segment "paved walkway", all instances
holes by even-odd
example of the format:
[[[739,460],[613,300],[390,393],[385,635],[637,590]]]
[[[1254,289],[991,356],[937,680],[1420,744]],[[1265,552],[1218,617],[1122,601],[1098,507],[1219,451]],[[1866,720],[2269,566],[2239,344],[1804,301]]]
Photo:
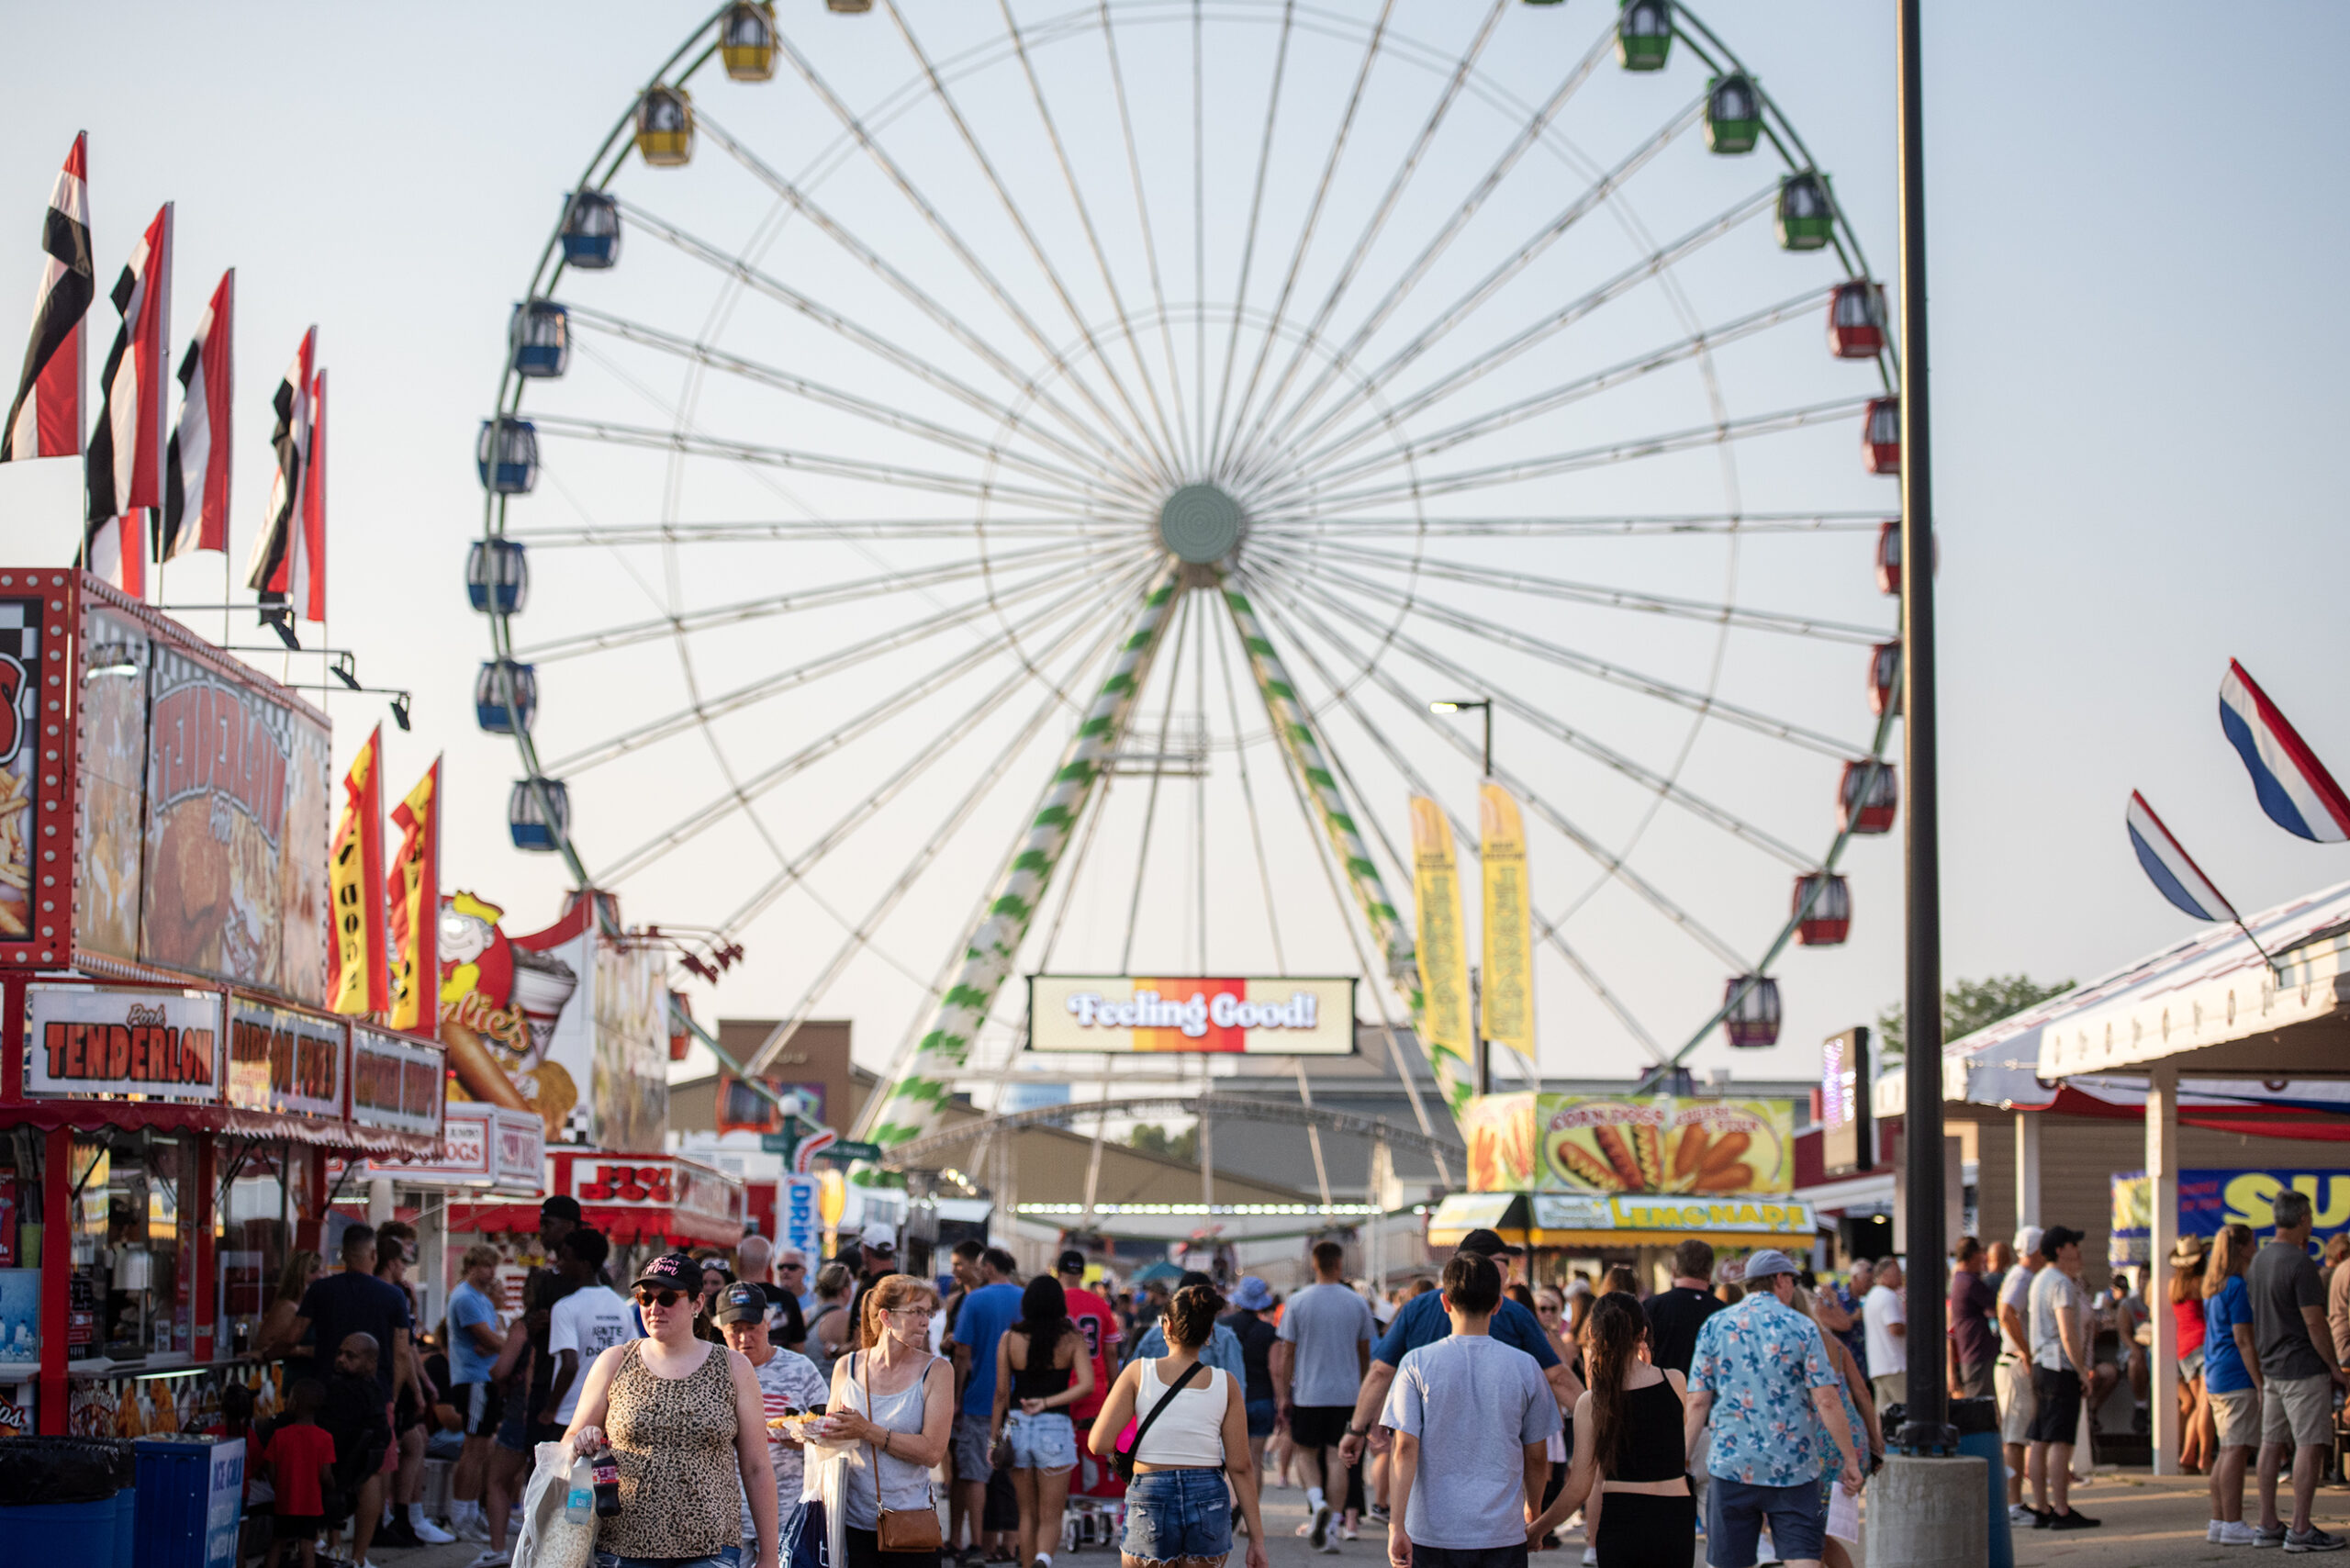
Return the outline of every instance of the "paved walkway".
[[[2205,1482],[2200,1477],[2154,1478],[2143,1472],[2108,1469],[2075,1493],[2076,1506],[2102,1522],[2100,1529],[2056,1536],[2022,1529],[2014,1536],[2016,1568],[2149,1568],[2153,1565],[2270,1562],[2266,1556],[2252,1559],[2249,1549],[2211,1546],[2203,1539],[2209,1512]],[[1367,1526],[1360,1540],[1344,1543],[1336,1560],[1310,1551],[1304,1538],[1291,1533],[1304,1516],[1303,1495],[1295,1489],[1266,1493],[1269,1554],[1274,1568],[1383,1567],[1384,1534]],[[470,1542],[408,1551],[377,1548],[375,1568],[465,1568],[479,1548]],[[2321,1488],[2314,1515],[2321,1527],[2350,1534],[2350,1488]],[[1571,1533],[1567,1551],[1536,1555],[1537,1568],[1570,1568],[1581,1560],[1581,1540]],[[1086,1551],[1062,1562],[1107,1564],[1108,1553]],[[2350,1568],[2350,1551],[2328,1560]],[[1230,1568],[1239,1568],[1241,1559],[1236,1552]],[[1703,1562],[1702,1542],[1695,1564]]]

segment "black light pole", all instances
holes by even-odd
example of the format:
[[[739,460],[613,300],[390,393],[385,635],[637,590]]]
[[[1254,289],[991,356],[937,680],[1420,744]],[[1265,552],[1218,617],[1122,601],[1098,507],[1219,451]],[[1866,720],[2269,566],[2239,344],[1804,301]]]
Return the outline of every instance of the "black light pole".
[[[1491,700],[1433,700],[1429,705],[1432,712],[1449,713],[1472,710],[1482,710],[1483,727],[1482,757],[1483,777],[1490,778],[1493,774],[1493,703]]]
[[[1473,1075],[1478,1094],[1491,1092],[1489,1047],[1483,1034],[1481,990],[1478,969],[1472,965],[1471,974],[1472,1034],[1474,1051]],[[1451,713],[1470,710],[1481,710],[1483,722],[1482,758],[1482,775],[1489,780],[1493,775],[1493,702],[1490,699],[1431,700],[1430,711],[1438,713]]]
[[[1901,356],[1901,590],[1904,633],[1904,766],[1909,786],[1905,832],[1906,975],[1906,1221],[1908,1280],[1907,1417],[1895,1445],[1912,1456],[1955,1452],[1957,1438],[1948,1422],[1943,1350],[1947,1294],[1942,1108],[1932,524],[1919,0],[1899,0],[1898,61]]]

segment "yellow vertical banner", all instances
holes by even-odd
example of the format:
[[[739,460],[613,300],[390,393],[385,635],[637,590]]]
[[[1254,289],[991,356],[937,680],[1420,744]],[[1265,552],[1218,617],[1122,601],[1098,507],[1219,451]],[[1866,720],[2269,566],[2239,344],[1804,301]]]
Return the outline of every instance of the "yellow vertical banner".
[[[328,879],[332,932],[329,995],[331,1011],[346,1015],[382,1013],[388,1007],[380,777],[380,723],[358,754],[344,782],[345,806],[330,846]]]
[[[1417,910],[1419,969],[1425,996],[1424,1023],[1427,1046],[1448,1049],[1464,1059],[1473,1059],[1467,949],[1462,925],[1461,905],[1451,830],[1440,805],[1428,798],[1414,796],[1410,801],[1414,858],[1415,902]]]
[[[1527,873],[1527,846],[1518,804],[1505,787],[1488,780],[1480,791],[1481,856],[1483,901],[1483,928],[1482,1021],[1485,1039],[1508,1046],[1531,1064],[1535,1058],[1530,896]]]
[[[439,757],[391,816],[402,834],[386,883],[390,946],[388,1025],[395,1029],[431,1033],[437,1028],[440,965],[437,940],[441,902],[439,885],[440,813],[438,798],[442,761]]]

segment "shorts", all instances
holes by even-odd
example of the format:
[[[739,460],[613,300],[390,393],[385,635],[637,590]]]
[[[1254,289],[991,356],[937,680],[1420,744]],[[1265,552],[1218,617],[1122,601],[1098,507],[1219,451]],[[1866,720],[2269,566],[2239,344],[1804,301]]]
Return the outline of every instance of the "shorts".
[[[2180,1355],[2178,1361],[2178,1375],[2182,1382],[2191,1383],[2202,1377],[2204,1362],[2204,1347],[2199,1344],[2191,1350]]]
[[[2284,1444],[2289,1439],[2297,1447],[2323,1447],[2332,1443],[2332,1377],[2322,1374],[2297,1379],[2267,1377],[2262,1386],[2261,1438],[2264,1444]]]
[[[1221,1468],[1184,1467],[1137,1473],[1126,1488],[1126,1528],[1121,1547],[1125,1554],[1154,1563],[1181,1558],[1221,1558],[1232,1551],[1232,1498]]]
[[[593,1568],[739,1568],[741,1548],[726,1547],[708,1555],[680,1558],[648,1558],[625,1556],[599,1551],[592,1553]]]
[[[990,1457],[990,1421],[988,1416],[961,1412],[956,1417],[951,1433],[951,1451],[954,1477],[959,1483],[979,1483],[987,1481],[993,1469]]]
[[[2217,1443],[2219,1447],[2257,1447],[2260,1441],[2262,1396],[2260,1389],[2248,1387],[2241,1390],[2210,1393],[2209,1396],[2217,1427]]]
[[[878,1550],[877,1530],[845,1527],[845,1545],[847,1568],[938,1568],[941,1555],[937,1551],[881,1553]]]
[[[1018,1497],[1011,1469],[993,1470],[986,1479],[980,1529],[989,1531],[1015,1531],[1020,1524]]]
[[[1034,1415],[1014,1411],[1008,1415],[1004,1430],[1013,1450],[1012,1468],[1058,1473],[1073,1469],[1078,1460],[1072,1420],[1062,1411],[1051,1410]]]
[[[2076,1445],[2083,1406],[2083,1387],[2077,1373],[2071,1368],[2053,1370],[2035,1364],[2032,1369],[2032,1380],[2037,1409],[2028,1429],[2027,1440],[2031,1442]]]
[[[1707,1488],[1707,1561],[1710,1568],[1753,1568],[1762,1525],[1768,1519],[1776,1556],[1783,1561],[1817,1561],[1822,1557],[1826,1516],[1818,1483],[1812,1479],[1790,1486],[1761,1486],[1716,1474]],[[1603,1508],[1602,1526],[1606,1524],[1606,1511]]]
[[[1527,1568],[1528,1550],[1527,1543],[1522,1540],[1502,1546],[1479,1549],[1456,1549],[1434,1547],[1415,1542],[1412,1550],[1414,1568]]]
[[[1352,1406],[1305,1406],[1292,1405],[1290,1414],[1290,1429],[1293,1441],[1300,1447],[1310,1449],[1334,1448],[1339,1445],[1346,1437],[1354,1414]]]
[[[1248,1436],[1252,1439],[1269,1438],[1277,1428],[1278,1406],[1276,1400],[1268,1399],[1248,1401],[1245,1405]]]
[[[392,1439],[387,1446],[381,1467],[381,1473],[388,1476],[396,1473],[401,1462],[402,1454],[400,1436],[404,1429],[397,1420],[395,1404],[387,1399],[386,1406],[386,1428],[392,1433]]]
[[[1695,1497],[1616,1492],[1606,1493],[1594,1544],[1601,1562],[1611,1568],[1683,1568],[1694,1559],[1697,1506]],[[1418,1561],[1420,1549],[1415,1547],[1415,1562]]]
[[[274,1540],[283,1542],[297,1542],[314,1539],[325,1528],[324,1515],[293,1516],[274,1515],[273,1529]]]
[[[2021,1445],[2029,1440],[2029,1429],[2037,1407],[2029,1361],[2004,1358],[1995,1365],[1994,1383],[2001,1415],[2001,1434],[2003,1444]]]
[[[458,1384],[448,1392],[449,1399],[462,1417],[462,1429],[466,1437],[492,1437],[498,1432],[504,1417],[505,1402],[501,1393],[493,1383]]]
[[[526,1455],[533,1451],[527,1400],[510,1398],[506,1401],[495,1439],[497,1446],[507,1450]]]
[[[1872,1394],[1875,1404],[1880,1413],[1894,1404],[1906,1405],[1908,1376],[1906,1370],[1897,1371],[1874,1375],[1870,1381]]]
[[[1984,1397],[1993,1394],[1993,1367],[1990,1361],[1962,1363],[1960,1384],[1963,1397]]]

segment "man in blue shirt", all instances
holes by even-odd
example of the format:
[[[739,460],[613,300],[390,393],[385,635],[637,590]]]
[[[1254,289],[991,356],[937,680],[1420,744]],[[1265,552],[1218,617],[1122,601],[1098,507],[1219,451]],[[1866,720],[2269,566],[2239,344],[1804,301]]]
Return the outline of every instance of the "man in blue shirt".
[[[503,1403],[490,1375],[505,1338],[491,1294],[501,1256],[495,1247],[476,1244],[463,1255],[463,1278],[448,1300],[450,1395],[464,1423],[464,1445],[452,1477],[452,1522],[461,1538],[487,1541],[488,1533],[480,1501],[491,1446],[503,1415]]]
[[[1008,1250],[990,1247],[982,1253],[977,1268],[979,1284],[966,1294],[956,1315],[950,1340],[957,1378],[962,1391],[952,1434],[953,1484],[949,1548],[961,1534],[961,1523],[968,1519],[971,1543],[964,1550],[963,1562],[977,1562],[984,1524],[987,1489],[992,1470],[990,1455],[998,1342],[1006,1327],[1020,1318],[1023,1289],[1012,1282],[1017,1264]]]
[[[1216,1322],[1208,1344],[1200,1350],[1200,1361],[1211,1368],[1225,1372],[1245,1389],[1247,1378],[1244,1350],[1235,1330],[1221,1321]],[[1161,1324],[1155,1322],[1140,1338],[1130,1360],[1161,1360],[1170,1353]],[[1192,1271],[1184,1272],[1178,1283],[1178,1290],[1202,1285],[1214,1289],[1213,1278],[1203,1271]]]
[[[1356,1464],[1386,1399],[1405,1353],[1449,1336],[1453,1328],[1440,1292],[1430,1290],[1404,1305],[1375,1347],[1340,1450],[1346,1464]],[[1583,1387],[1560,1359],[1534,1314],[1506,1294],[1491,1320],[1490,1337],[1532,1355],[1556,1397],[1561,1412],[1571,1412]],[[1463,1236],[1455,1251],[1482,1255],[1493,1260],[1507,1285],[1511,1259],[1522,1256],[1525,1249],[1507,1244],[1495,1231],[1481,1227]]]

